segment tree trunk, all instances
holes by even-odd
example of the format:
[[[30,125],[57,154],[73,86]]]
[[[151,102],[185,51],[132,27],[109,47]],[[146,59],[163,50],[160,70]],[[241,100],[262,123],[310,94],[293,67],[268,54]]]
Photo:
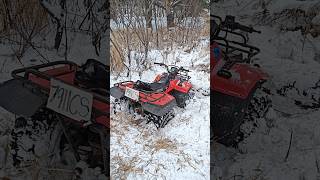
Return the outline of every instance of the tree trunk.
[[[174,13],[172,9],[173,8],[169,8],[169,10],[167,12],[167,27],[169,28],[174,27]]]
[[[145,0],[146,16],[146,24],[147,28],[152,28],[152,21],[151,23],[152,17],[152,5],[150,0]]]

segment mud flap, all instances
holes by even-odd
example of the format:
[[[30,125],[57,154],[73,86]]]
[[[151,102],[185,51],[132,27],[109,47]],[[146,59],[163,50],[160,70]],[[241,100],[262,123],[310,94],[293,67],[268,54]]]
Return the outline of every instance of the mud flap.
[[[117,99],[119,99],[123,97],[124,97],[125,92],[118,87],[112,87],[110,90],[110,95]]]
[[[19,116],[29,117],[33,115],[38,109],[46,103],[46,99],[47,99],[44,93],[40,92],[37,88],[31,85],[28,81],[24,80],[19,80],[13,79],[0,84],[0,106],[10,112]]]

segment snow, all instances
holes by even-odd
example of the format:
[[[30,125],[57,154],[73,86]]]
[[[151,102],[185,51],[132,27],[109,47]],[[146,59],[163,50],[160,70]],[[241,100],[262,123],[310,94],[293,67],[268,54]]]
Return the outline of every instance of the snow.
[[[191,70],[189,74],[193,88],[197,90],[193,99],[188,102],[185,109],[179,108],[174,108],[176,115],[164,128],[157,130],[152,123],[147,124],[145,123],[137,124],[132,116],[127,112],[119,112],[111,114],[111,176],[118,179],[209,179],[209,162],[210,164],[209,139],[210,132],[209,125],[209,109],[210,97],[199,93],[206,90],[208,95],[209,85],[209,58],[208,49],[209,39],[201,41],[190,53],[184,51],[183,47],[174,48],[165,56],[163,50],[158,50],[154,49],[149,52],[148,59],[151,68],[141,72],[141,79],[139,76],[139,69],[135,63],[131,66],[131,78],[111,76],[111,87],[114,83],[129,80],[141,80],[147,82],[151,82],[156,75],[166,71],[165,69],[156,65],[152,65],[153,62],[163,62],[167,64],[174,64],[185,68]],[[133,52],[136,56],[132,57],[139,57],[139,53]],[[112,97],[111,102],[115,101]]]
[[[211,147],[212,169],[213,179],[231,179],[236,176],[236,179],[268,179],[272,180],[283,179],[320,179],[319,162],[319,121],[320,109],[315,109],[303,110],[294,104],[293,100],[300,100],[303,102],[313,102],[312,95],[315,99],[319,99],[319,88],[312,89],[320,78],[320,65],[316,55],[319,54],[320,41],[319,37],[315,38],[310,35],[303,36],[300,31],[292,32],[280,31],[280,26],[293,26],[286,16],[281,20],[275,21],[271,24],[262,24],[254,27],[263,33],[250,35],[249,43],[261,48],[261,52],[255,60],[271,77],[269,86],[273,92],[284,86],[296,81],[295,87],[301,92],[305,90],[310,93],[306,96],[301,95],[295,90],[289,90],[286,97],[276,95],[272,95],[273,107],[266,117],[259,120],[258,129],[240,144],[238,149],[232,148],[228,148],[220,144],[214,143]],[[247,24],[254,24],[254,17],[257,12],[261,11],[257,4],[263,1],[258,1],[242,0],[240,6],[230,1],[219,2],[212,10],[218,15],[223,16],[227,14],[235,15],[237,20]],[[266,7],[270,12],[271,16],[275,13],[279,13],[285,8],[301,8],[307,11],[319,7],[319,1],[288,1],[272,0]],[[291,132],[292,134],[292,143],[287,160],[285,157],[289,148]],[[319,11],[315,11],[316,15],[319,15]]]

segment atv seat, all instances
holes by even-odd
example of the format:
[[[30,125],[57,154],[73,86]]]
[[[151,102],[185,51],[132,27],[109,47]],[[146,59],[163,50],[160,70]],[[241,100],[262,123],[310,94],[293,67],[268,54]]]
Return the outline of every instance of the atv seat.
[[[108,67],[102,63],[94,59],[88,59],[85,64],[81,66],[81,70],[76,72],[76,78],[78,81],[79,82],[83,83],[88,88],[100,88],[107,89],[107,84],[109,84],[109,80],[108,75],[109,74]]]
[[[139,90],[146,91],[152,91],[150,92],[159,91],[157,92],[161,91],[165,91],[164,90],[166,86],[166,84],[164,83],[157,83],[159,82],[149,83],[138,80],[135,85],[135,88]]]

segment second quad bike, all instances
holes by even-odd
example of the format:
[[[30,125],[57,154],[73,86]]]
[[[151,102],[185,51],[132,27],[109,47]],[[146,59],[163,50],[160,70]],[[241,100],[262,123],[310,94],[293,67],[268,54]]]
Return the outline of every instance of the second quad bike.
[[[109,150],[108,146],[109,142],[109,93],[107,90],[109,79],[108,75],[109,71],[108,67],[102,63],[93,59],[88,59],[85,64],[81,66],[69,61],[59,61],[17,69],[12,72],[13,79],[0,84],[0,106],[17,116],[11,135],[11,149],[14,166],[18,167],[25,166],[31,161],[36,160],[32,157],[41,157],[45,156],[47,163],[53,166],[57,164],[67,165],[75,165],[74,163],[81,161],[85,161],[91,167],[101,167],[102,173],[109,176]],[[71,164],[71,156],[73,160]]]
[[[137,113],[143,115],[147,119],[147,123],[153,122],[157,128],[162,128],[174,117],[174,113],[173,108],[176,106],[183,108],[186,106],[186,101],[191,97],[191,93],[192,85],[189,81],[191,77],[188,74],[189,70],[173,65],[168,65],[161,63],[153,63],[167,68],[167,72],[157,75],[152,83],[143,82],[139,80],[135,82],[131,81],[128,81],[117,83],[110,90],[110,94],[118,101],[124,101],[128,102],[129,106],[129,110],[133,113]]]
[[[252,63],[252,58],[260,52],[260,49],[247,43],[248,39],[244,34],[246,33],[261,32],[249,27],[236,22],[234,16],[228,16],[224,19],[218,16],[211,15],[211,38],[210,42],[211,56],[211,116],[211,120],[212,138],[217,141],[228,146],[236,146],[238,142],[251,133],[252,129],[247,132],[241,131],[241,126],[246,122],[253,122],[253,126],[256,126],[255,121],[265,115],[271,105],[271,101],[268,95],[268,91],[263,85],[269,78],[268,74],[263,71],[260,66]]]

